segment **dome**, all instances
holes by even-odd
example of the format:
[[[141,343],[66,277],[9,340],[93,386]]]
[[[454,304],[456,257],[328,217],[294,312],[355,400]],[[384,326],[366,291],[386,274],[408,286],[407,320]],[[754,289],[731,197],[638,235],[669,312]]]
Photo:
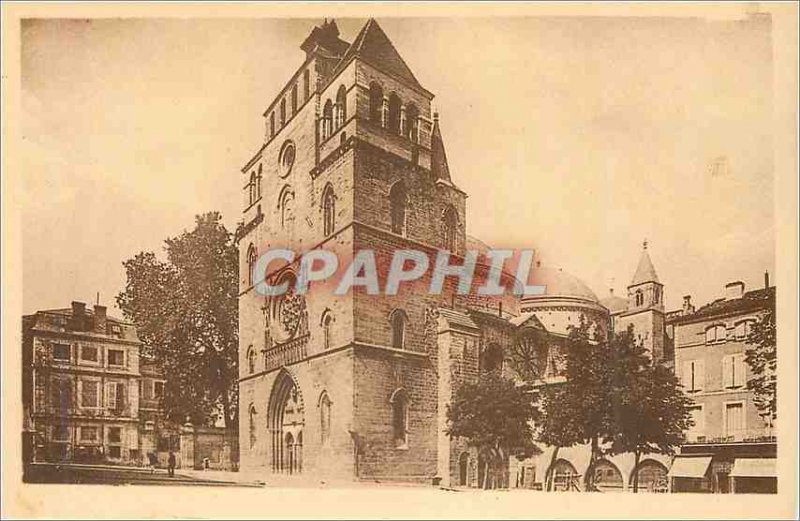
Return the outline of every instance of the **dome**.
[[[612,293],[611,295],[601,300],[600,299],[600,304],[613,313],[626,310],[629,304],[627,299],[622,297],[616,296]]]
[[[557,297],[570,297],[588,300],[598,304],[598,299],[594,292],[584,283],[576,277],[560,269],[537,266],[531,268],[531,273],[529,279],[529,285],[541,285],[545,286],[545,291],[544,295],[534,295],[525,297],[529,299],[537,299]]]

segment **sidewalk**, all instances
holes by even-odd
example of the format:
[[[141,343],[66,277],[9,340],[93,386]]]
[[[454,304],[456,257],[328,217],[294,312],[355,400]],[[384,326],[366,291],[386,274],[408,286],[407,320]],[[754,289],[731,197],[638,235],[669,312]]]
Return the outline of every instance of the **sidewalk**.
[[[183,476],[197,479],[210,480],[222,482],[252,485],[264,485],[265,481],[263,475],[257,473],[245,471],[241,472],[217,470],[198,470],[185,468],[176,468],[175,471],[176,476]]]

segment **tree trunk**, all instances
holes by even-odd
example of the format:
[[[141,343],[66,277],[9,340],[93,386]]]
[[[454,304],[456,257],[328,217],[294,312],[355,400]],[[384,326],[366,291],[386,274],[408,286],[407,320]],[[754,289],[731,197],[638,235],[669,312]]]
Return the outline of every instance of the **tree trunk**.
[[[637,493],[638,491],[639,469],[638,470],[640,459],[640,451],[634,451],[635,459],[634,465],[633,482],[633,493]]]
[[[489,487],[489,464],[488,460],[484,462],[484,471],[482,488],[484,489],[488,489]]]
[[[597,436],[593,436],[591,440],[591,454],[589,463],[584,481],[585,485],[585,491],[589,491],[593,492],[596,491],[594,475],[595,465],[598,459],[599,445]]]
[[[555,447],[545,476],[546,482],[545,490],[549,492],[552,491],[553,483],[553,465],[557,459],[560,447],[556,445]]]

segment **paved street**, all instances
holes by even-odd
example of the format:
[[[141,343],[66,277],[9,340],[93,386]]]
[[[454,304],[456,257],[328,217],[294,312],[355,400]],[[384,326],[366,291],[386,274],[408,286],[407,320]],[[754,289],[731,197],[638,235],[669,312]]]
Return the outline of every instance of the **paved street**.
[[[93,465],[36,463],[28,465],[25,469],[24,481],[30,483],[63,483],[86,484],[141,485],[162,485],[215,486],[243,486],[258,487],[264,484],[251,481],[243,482],[239,480],[201,477],[193,473],[182,474],[178,468],[174,477],[169,477],[165,469],[156,469],[153,473],[148,469],[132,467],[119,467],[100,465]]]

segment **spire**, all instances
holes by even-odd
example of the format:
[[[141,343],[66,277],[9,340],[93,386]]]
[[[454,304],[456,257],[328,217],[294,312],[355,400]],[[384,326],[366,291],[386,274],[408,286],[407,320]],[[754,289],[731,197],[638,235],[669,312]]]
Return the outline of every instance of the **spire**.
[[[434,122],[431,137],[431,169],[435,179],[451,182],[450,174],[444,145],[440,130],[438,113],[434,113]]]
[[[632,286],[649,282],[660,283],[648,252],[648,241],[644,239],[642,253],[634,276],[630,286]]]

